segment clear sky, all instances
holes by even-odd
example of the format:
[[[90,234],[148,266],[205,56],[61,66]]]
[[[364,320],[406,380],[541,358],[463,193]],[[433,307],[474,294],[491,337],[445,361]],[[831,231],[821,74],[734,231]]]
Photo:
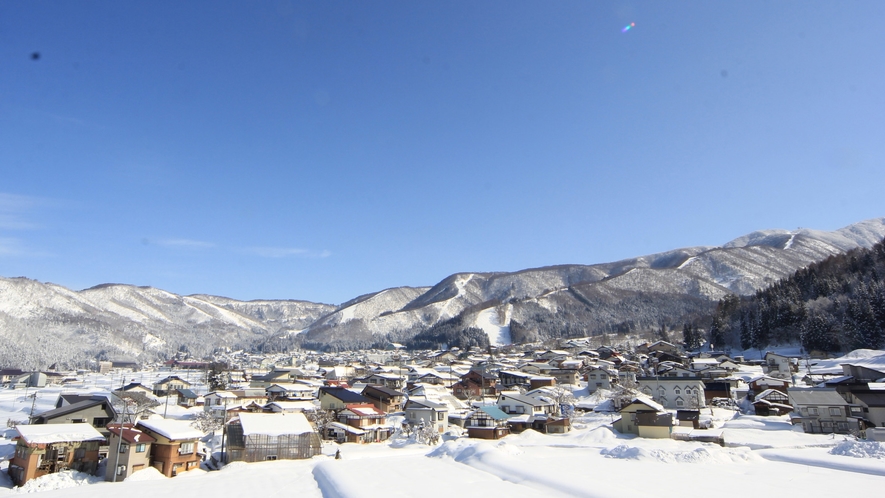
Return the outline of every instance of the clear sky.
[[[206,293],[242,299],[298,299],[334,303],[393,286],[426,286],[461,271],[508,271],[565,263],[593,264],[693,245],[719,245],[755,229],[809,227],[829,230],[885,214],[885,1],[828,2],[600,2],[582,1],[349,2],[0,1],[0,276],[24,276],[80,289],[107,282],[149,285],[180,294]]]

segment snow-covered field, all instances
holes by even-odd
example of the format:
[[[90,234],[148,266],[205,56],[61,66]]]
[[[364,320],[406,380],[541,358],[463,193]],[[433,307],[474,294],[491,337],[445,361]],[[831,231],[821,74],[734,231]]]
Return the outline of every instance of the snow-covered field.
[[[547,436],[530,430],[495,442],[447,436],[441,444],[433,447],[401,440],[367,445],[325,443],[324,455],[305,461],[281,461],[249,464],[235,463],[213,473],[198,469],[168,480],[152,469],[141,471],[124,483],[110,483],[70,473],[53,475],[31,481],[25,488],[15,489],[4,472],[0,474],[0,495],[40,492],[42,497],[99,498],[122,495],[131,498],[151,498],[172,494],[211,496],[247,496],[256,492],[269,497],[413,497],[487,496],[493,493],[516,497],[571,496],[575,497],[644,496],[665,497],[708,492],[720,496],[744,496],[753,489],[773,488],[811,496],[837,495],[850,488],[855,493],[871,495],[885,483],[885,444],[852,440],[844,436],[812,435],[794,431],[786,417],[761,417],[740,415],[730,410],[715,408],[706,414],[724,434],[726,445],[640,438],[620,435],[609,427],[616,414],[589,413],[578,418],[569,434]],[[36,398],[26,398],[24,391],[0,391],[0,418],[26,419],[33,403],[35,413],[51,408],[61,388],[39,389]],[[77,390],[88,393],[118,385],[121,380],[93,375]],[[9,429],[0,441],[0,459],[4,468],[14,448]],[[188,419],[194,413],[170,404],[167,416]],[[153,381],[152,374],[143,374],[146,385]],[[331,457],[340,448],[342,460]]]

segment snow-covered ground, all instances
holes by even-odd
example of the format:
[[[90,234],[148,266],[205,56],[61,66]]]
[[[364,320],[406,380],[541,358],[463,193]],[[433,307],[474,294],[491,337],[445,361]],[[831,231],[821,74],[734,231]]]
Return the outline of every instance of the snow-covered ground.
[[[210,496],[247,496],[258,491],[264,496],[343,497],[469,497],[503,493],[513,497],[678,496],[708,492],[720,496],[742,496],[759,487],[782,489],[788,481],[790,494],[817,496],[836,495],[849,488],[854,493],[872,495],[885,481],[885,447],[880,443],[857,441],[844,436],[811,435],[795,431],[786,417],[762,417],[743,415],[729,409],[704,409],[704,417],[724,433],[726,445],[670,440],[645,439],[617,434],[610,425],[619,415],[591,412],[576,418],[571,433],[547,436],[530,430],[495,442],[447,436],[441,444],[433,447],[401,440],[367,445],[326,443],[322,455],[306,461],[280,461],[250,464],[236,463],[214,473],[196,469],[169,480],[151,469],[137,473],[124,483],[109,483],[68,472],[34,480],[22,489],[13,488],[5,473],[0,473],[0,496],[39,491],[43,497],[100,498],[122,495],[131,498],[147,498],[175,494]],[[0,391],[0,418],[25,419],[33,403],[35,413],[51,408],[62,388],[39,389],[35,398],[27,398],[24,391]],[[93,392],[119,385],[120,377],[90,376],[78,392]],[[4,468],[14,449],[10,429],[0,441],[0,459]],[[169,404],[168,417],[189,418],[194,412]],[[131,374],[127,380],[143,375],[146,385],[163,374]],[[579,396],[590,404],[603,396],[585,396]],[[342,454],[340,461],[332,457],[338,449]]]

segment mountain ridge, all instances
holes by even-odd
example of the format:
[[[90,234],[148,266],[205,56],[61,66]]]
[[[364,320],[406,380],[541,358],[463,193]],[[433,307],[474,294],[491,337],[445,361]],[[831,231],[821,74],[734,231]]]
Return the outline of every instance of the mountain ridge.
[[[428,287],[393,287],[361,295],[337,305],[290,299],[283,300],[261,299],[245,301],[205,294],[182,296],[153,287],[124,284],[101,284],[78,291],[21,277],[0,279],[0,364],[36,367],[57,363],[79,366],[92,360],[123,356],[142,360],[163,359],[180,350],[202,357],[219,348],[266,350],[298,346],[322,349],[366,348],[390,341],[405,342],[437,325],[457,317],[463,328],[483,329],[492,343],[510,338],[513,342],[658,327],[707,310],[728,293],[748,295],[813,262],[856,247],[869,247],[885,237],[885,217],[862,221],[831,232],[808,229],[755,231],[718,246],[694,246],[600,264],[563,264],[505,272],[457,272]]]

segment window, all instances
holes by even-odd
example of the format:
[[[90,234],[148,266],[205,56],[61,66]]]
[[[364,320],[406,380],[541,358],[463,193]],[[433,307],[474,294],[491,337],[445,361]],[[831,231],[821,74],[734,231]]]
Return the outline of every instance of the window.
[[[146,451],[146,444],[144,443],[138,443],[140,444],[136,444],[136,453],[142,453]]]
[[[120,444],[119,448],[119,452],[122,453],[127,453],[129,450],[129,445],[127,444]]]
[[[516,413],[524,413],[524,407],[520,405],[518,406],[516,406]]]
[[[592,379],[596,379],[596,374],[590,374],[590,378]]]
[[[830,407],[829,410],[829,414],[832,416],[842,416],[842,412],[840,407]]]
[[[680,393],[681,395],[681,391],[680,388],[676,387],[674,390],[675,394],[679,395]]]
[[[445,414],[444,412],[438,412],[437,416],[437,420],[441,420],[440,421],[444,420]]]
[[[815,407],[809,407],[808,410],[809,415],[813,416],[817,416],[818,414],[818,409]]]
[[[265,458],[266,461],[274,461],[278,459],[277,455],[267,455]]]
[[[86,423],[86,419],[84,418],[77,418],[75,419],[71,419],[71,423]]]
[[[179,454],[190,454],[194,452],[194,443],[192,442],[188,442],[184,443],[181,443],[179,450]]]

